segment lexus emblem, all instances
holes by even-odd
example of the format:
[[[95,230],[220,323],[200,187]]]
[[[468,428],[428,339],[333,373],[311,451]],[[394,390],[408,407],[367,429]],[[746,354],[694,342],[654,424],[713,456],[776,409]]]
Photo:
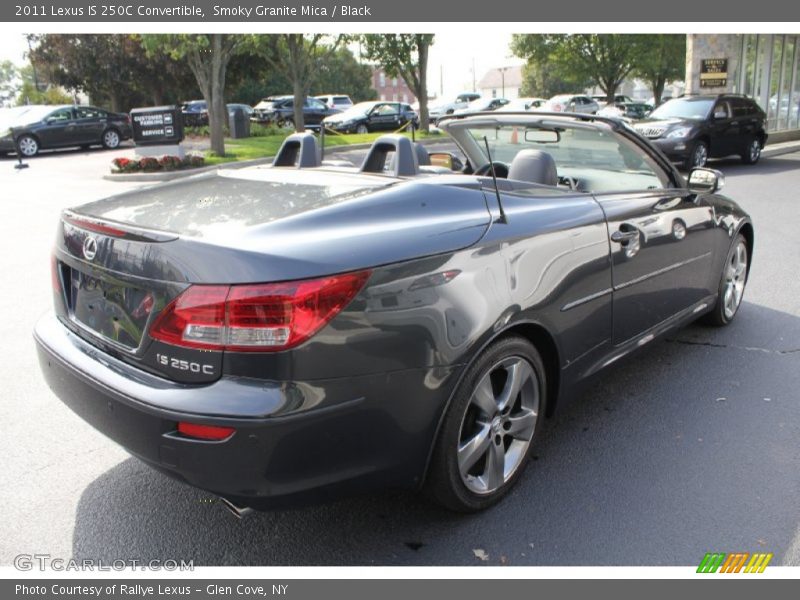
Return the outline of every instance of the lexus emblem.
[[[94,259],[96,255],[98,247],[97,242],[95,238],[91,236],[87,236],[84,241],[83,246],[83,254],[85,258],[90,261]]]

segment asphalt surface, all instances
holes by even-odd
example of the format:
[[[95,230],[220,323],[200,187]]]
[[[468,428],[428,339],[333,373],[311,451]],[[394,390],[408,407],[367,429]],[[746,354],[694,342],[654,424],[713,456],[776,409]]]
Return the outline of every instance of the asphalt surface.
[[[712,164],[727,175],[726,192],[752,213],[756,229],[756,249],[746,299],[734,324],[722,330],[693,325],[615,367],[588,393],[550,422],[523,479],[505,502],[479,515],[461,516],[447,513],[411,493],[386,492],[309,508],[255,514],[238,522],[214,498],[152,471],[81,421],[54,397],[40,378],[31,333],[34,322],[51,304],[48,258],[60,209],[137,186],[101,180],[112,157],[127,151],[62,152],[30,160],[30,168],[16,173],[11,159],[0,159],[0,186],[5,226],[1,239],[2,269],[0,372],[3,381],[0,492],[6,526],[0,541],[0,565],[10,565],[17,554],[47,553],[54,557],[118,559],[192,559],[200,565],[696,565],[707,551],[774,552],[773,564],[800,564],[800,202],[800,153],[765,160],[753,168],[730,161]]]

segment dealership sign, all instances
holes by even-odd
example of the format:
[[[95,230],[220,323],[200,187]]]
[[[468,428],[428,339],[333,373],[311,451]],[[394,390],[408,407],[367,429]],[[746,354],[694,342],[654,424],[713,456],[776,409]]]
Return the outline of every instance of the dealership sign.
[[[724,87],[727,85],[728,67],[728,58],[716,58],[714,59],[705,59],[701,60],[700,80],[700,87],[706,88],[719,87]]]
[[[173,106],[159,106],[161,107],[141,108],[134,109],[130,112],[134,142],[138,145],[173,144],[179,143],[184,139],[182,116],[179,107]]]

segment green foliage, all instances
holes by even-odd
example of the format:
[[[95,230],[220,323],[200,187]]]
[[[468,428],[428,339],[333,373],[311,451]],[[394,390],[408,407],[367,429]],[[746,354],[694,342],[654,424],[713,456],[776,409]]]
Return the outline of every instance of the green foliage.
[[[14,63],[8,60],[5,60],[0,63],[0,106],[4,105],[16,96],[21,84],[21,80],[19,71]]]
[[[179,101],[186,93],[194,88],[193,79],[186,64],[177,62],[164,52],[147,54],[138,35],[43,34],[31,36],[31,41],[35,46],[31,52],[30,57],[38,72],[40,79],[63,87],[68,90],[79,91],[88,94],[92,102],[115,111],[127,111],[133,107]]]
[[[429,129],[427,102],[427,68],[429,48],[434,42],[434,34],[367,34],[361,36],[360,40],[363,45],[365,55],[368,59],[378,62],[390,77],[401,77],[409,86],[419,101],[420,113],[420,127],[424,132]]]
[[[653,92],[656,104],[659,104],[666,84],[671,81],[683,79],[685,75],[686,35],[665,34],[663,35],[645,35],[637,36],[639,40],[640,55],[637,59],[632,74],[646,81]]]
[[[511,49],[516,55],[527,59],[531,63],[546,71],[550,70],[558,76],[563,77],[568,75],[576,81],[588,81],[598,86],[612,99],[620,83],[631,73],[640,55],[640,36],[624,34],[515,34],[512,38]]]
[[[318,64],[318,72],[310,87],[310,95],[332,94],[345,94],[350,96],[354,103],[375,99],[376,93],[371,84],[371,77],[372,71],[369,66],[360,64],[347,47],[339,47],[336,51],[330,54],[325,61]]]

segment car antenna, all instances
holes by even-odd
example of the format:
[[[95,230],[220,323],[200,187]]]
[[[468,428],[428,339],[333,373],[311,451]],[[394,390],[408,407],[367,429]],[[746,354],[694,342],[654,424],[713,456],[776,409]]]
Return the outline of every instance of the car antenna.
[[[500,193],[497,182],[494,163],[490,150],[487,137],[484,135],[484,140],[491,173],[499,209],[500,215],[498,222],[503,223],[508,223],[503,207]]]

